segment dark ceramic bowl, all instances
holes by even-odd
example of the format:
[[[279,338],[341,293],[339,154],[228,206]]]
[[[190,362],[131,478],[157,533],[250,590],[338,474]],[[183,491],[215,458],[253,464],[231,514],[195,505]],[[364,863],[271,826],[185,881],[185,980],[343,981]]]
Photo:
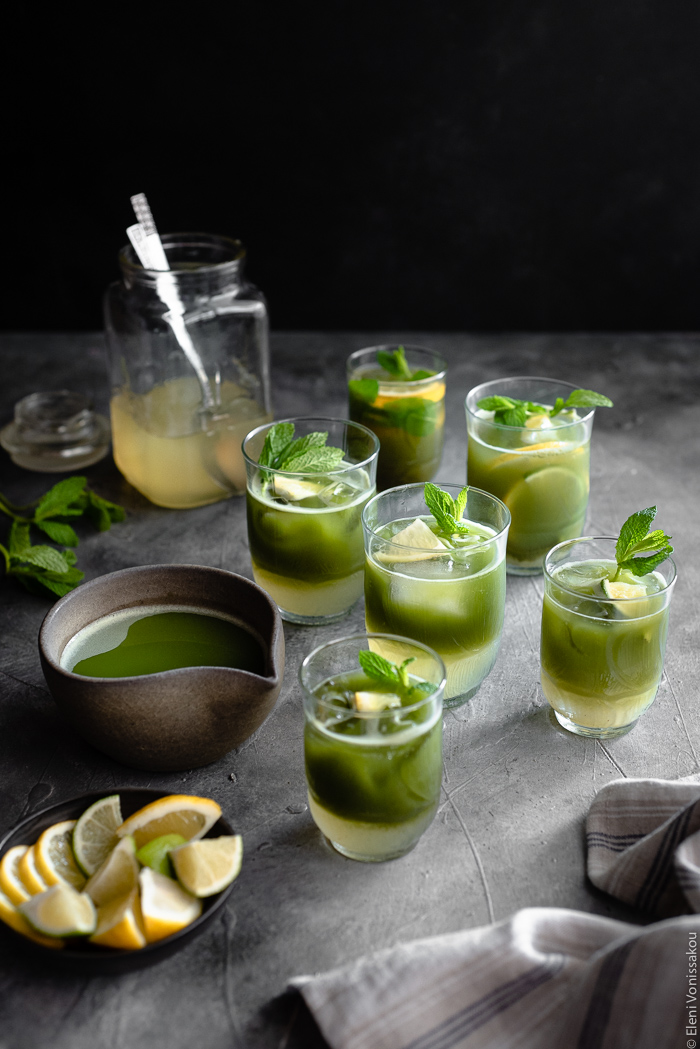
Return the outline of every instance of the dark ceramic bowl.
[[[88,742],[111,757],[129,766],[150,771],[172,771],[194,768],[214,762],[247,739],[261,725],[274,706],[281,687],[284,665],[284,634],[278,608],[264,590],[242,576],[214,568],[183,565],[160,565],[131,568],[108,574],[84,584],[58,601],[47,614],[39,635],[40,658],[46,682],[59,708]],[[182,605],[235,616],[259,637],[267,656],[266,676],[224,667],[189,667],[140,676],[112,678],[80,676],[60,667],[60,658],[67,643],[79,630],[114,611],[148,605]]]
[[[77,938],[69,942],[70,946],[59,950],[46,947],[24,936],[0,922],[0,933],[11,937],[16,945],[34,959],[88,975],[114,975],[149,966],[163,960],[173,954],[203,932],[205,928],[220,912],[235,886],[235,882],[218,895],[202,900],[203,908],[201,916],[184,929],[164,939],[138,950],[120,950],[101,947]],[[23,820],[0,840],[0,857],[14,845],[35,843],[42,832],[54,823],[69,819],[76,819],[94,802],[106,796],[106,791],[88,794],[47,808]],[[114,791],[119,794],[124,818],[157,799],[167,796],[169,792],[156,790],[127,788]],[[221,817],[205,837],[216,837],[235,833],[227,821]]]

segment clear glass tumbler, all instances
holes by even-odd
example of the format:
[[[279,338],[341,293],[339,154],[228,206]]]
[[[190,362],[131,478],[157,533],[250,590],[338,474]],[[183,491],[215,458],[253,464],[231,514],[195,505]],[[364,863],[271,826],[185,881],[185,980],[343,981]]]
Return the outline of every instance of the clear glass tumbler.
[[[487,382],[471,390],[465,399],[468,437],[467,472],[468,482],[496,495],[509,507],[512,517],[507,550],[507,570],[511,575],[541,574],[544,557],[551,547],[564,540],[580,536],[584,528],[589,492],[590,442],[595,409],[588,408],[560,413],[552,419],[547,416],[531,416],[524,427],[503,425],[493,421],[493,412],[478,409],[476,404],[484,398],[497,395],[515,398],[551,408],[559,396],[565,400],[577,386],[548,378],[512,377]]]
[[[612,579],[618,569],[615,557],[616,537],[586,537],[559,544],[547,553],[544,566],[545,593],[543,603],[541,642],[541,680],[543,692],[561,725],[575,734],[606,739],[627,733],[653,701],[662,676],[671,598],[676,577],[675,563],[669,558],[646,576],[631,577],[631,584],[640,590],[634,597],[607,598],[601,581]]]
[[[432,649],[404,638],[361,633],[326,643],[309,654],[300,668],[305,714],[305,764],[310,809],[315,823],[337,851],[352,859],[373,862],[397,858],[412,849],[432,821],[439,802],[442,774],[442,699],[446,673],[440,657]],[[393,662],[416,659],[407,665],[407,687],[379,684],[361,669],[357,656],[361,650],[377,652],[379,648]],[[415,687],[419,680],[433,687],[432,693],[424,686]]]
[[[424,501],[424,484],[394,488],[371,499],[363,512],[365,548],[365,609],[367,630],[401,635],[421,642],[438,652],[448,669],[444,707],[457,707],[475,694],[495,662],[503,626],[505,597],[505,552],[511,513],[497,497],[470,487],[463,521],[471,530],[465,538],[443,539],[431,549],[421,537],[408,541],[406,530],[418,519],[429,529],[437,527]],[[440,487],[456,499],[463,486],[443,483]],[[420,661],[415,672],[422,672]]]
[[[399,485],[431,480],[439,468],[444,443],[445,397],[447,364],[439,354],[429,349],[410,345],[403,346],[409,372],[417,378],[399,378],[384,369],[376,357],[381,351],[392,353],[399,348],[398,344],[374,346],[356,351],[347,360],[349,418],[366,426],[376,434],[381,444],[377,473],[377,483],[380,490]]]
[[[302,625],[322,624],[342,618],[362,595],[364,562],[361,517],[362,508],[375,491],[376,469],[379,442],[373,433],[361,425],[347,421],[320,417],[302,417],[283,421],[295,424],[295,439],[316,432],[327,432],[327,447],[343,448],[345,455],[338,467],[322,472],[291,472],[261,467],[258,460],[271,424],[259,427],[246,436],[243,446],[247,475],[247,517],[249,545],[255,581],[269,593],[278,605],[284,619]]]
[[[206,233],[164,234],[161,239],[171,270],[159,271],[143,269],[130,245],[118,256],[123,278],[110,286],[105,296],[104,313],[112,387],[111,414],[114,459],[123,476],[151,501],[164,507],[187,508],[211,503],[245,491],[245,469],[241,452],[241,440],[255,426],[270,419],[268,316],[263,294],[243,278],[244,249],[239,241]]]

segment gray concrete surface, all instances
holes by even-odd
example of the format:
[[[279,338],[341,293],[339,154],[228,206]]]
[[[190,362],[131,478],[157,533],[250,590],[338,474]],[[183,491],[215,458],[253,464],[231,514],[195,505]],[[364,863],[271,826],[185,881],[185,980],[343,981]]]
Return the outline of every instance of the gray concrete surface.
[[[658,503],[658,523],[673,535],[680,575],[673,602],[665,675],[655,704],[629,736],[606,743],[574,738],[555,727],[537,683],[541,581],[509,578],[505,627],[499,661],[478,694],[465,708],[446,714],[444,795],[438,816],[413,853],[393,863],[366,866],[342,858],[325,845],[307,810],[302,757],[302,705],[295,675],[302,656],[321,641],[362,626],[362,607],[332,628],[285,627],[288,665],[277,709],[252,739],[212,767],[177,774],[146,775],[118,765],[85,745],[61,719],[42,681],[36,637],[49,603],[0,580],[0,831],[39,807],[89,791],[141,785],[213,796],[244,838],[245,860],[228,909],[200,939],[155,968],[117,978],[79,978],[33,967],[0,936],[0,1049],[113,1049],[172,1049],[195,1044],[204,1048],[291,1049],[324,1044],[296,996],[284,992],[290,976],[319,971],[402,941],[484,924],[532,904],[568,907],[642,921],[586,884],[582,821],[596,790],[617,777],[682,777],[699,771],[700,715],[697,699],[700,571],[698,566],[700,339],[693,335],[439,335],[404,333],[277,334],[272,342],[276,416],[318,411],[345,414],[344,359],[353,349],[394,338],[435,347],[449,359],[448,440],[439,481],[465,481],[464,395],[475,383],[506,374],[540,374],[566,379],[611,395],[616,408],[598,411],[593,434],[592,487],[588,532],[608,535],[635,509]],[[124,482],[109,458],[87,472],[96,490],[127,507],[128,521],[99,536],[82,527],[78,561],[88,578],[134,564],[194,562],[250,574],[243,503],[239,498],[185,513],[154,508]],[[3,386],[0,422],[8,421],[15,400],[37,388],[74,388],[91,392],[104,408],[108,400],[100,335],[36,335],[2,337]],[[20,504],[38,496],[53,479],[19,470],[2,452],[0,489]]]

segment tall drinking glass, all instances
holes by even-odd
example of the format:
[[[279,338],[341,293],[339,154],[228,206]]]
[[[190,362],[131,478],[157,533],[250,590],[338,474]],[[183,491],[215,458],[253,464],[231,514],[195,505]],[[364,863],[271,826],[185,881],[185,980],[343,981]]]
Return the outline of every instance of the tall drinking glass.
[[[473,388],[465,399],[468,436],[467,481],[495,495],[509,507],[512,517],[507,550],[507,570],[512,575],[540,575],[547,550],[564,540],[580,536],[584,527],[589,491],[590,442],[595,409],[587,408],[559,412],[553,419],[547,415],[531,416],[524,426],[509,426],[493,422],[493,412],[476,408],[478,402],[487,397],[498,395],[528,401],[551,409],[559,396],[565,400],[576,387],[572,384],[546,378],[515,377],[494,380]]]
[[[305,713],[305,764],[310,808],[314,821],[336,850],[348,857],[369,862],[397,858],[413,848],[434,817],[439,800],[442,774],[442,700],[446,673],[440,657],[427,647],[404,638],[363,633],[325,643],[307,656],[300,669]],[[360,668],[358,652],[379,650],[395,663],[411,657],[407,687],[377,683]],[[430,693],[419,681],[433,686]]]
[[[278,605],[283,619],[302,625],[322,624],[339,619],[349,611],[361,595],[363,584],[363,549],[361,511],[375,491],[376,465],[379,443],[374,434],[363,426],[347,421],[317,417],[302,417],[283,421],[295,424],[295,439],[316,432],[327,432],[327,445],[344,449],[344,457],[338,466],[323,472],[292,472],[259,466],[258,459],[271,424],[259,427],[248,434],[242,445],[247,473],[247,520],[249,545],[255,581],[269,593]]]
[[[544,566],[545,587],[541,637],[541,680],[543,692],[561,725],[575,734],[599,738],[615,737],[628,732],[653,701],[662,675],[671,598],[676,576],[675,563],[669,558],[646,576],[624,576],[637,593],[624,598],[607,598],[602,584],[618,572],[615,557],[616,537],[588,537],[561,543],[548,552]]]
[[[463,522],[470,528],[467,536],[436,540],[437,526],[424,501],[424,485],[415,484],[389,490],[372,498],[363,511],[365,550],[365,605],[367,630],[397,634],[415,639],[437,651],[448,668],[444,707],[456,707],[474,695],[496,660],[503,625],[505,596],[505,553],[510,513],[500,500],[485,492],[470,487]],[[440,487],[456,499],[463,486],[443,483]],[[421,662],[416,663],[416,673],[421,673]]]
[[[436,473],[440,463],[444,441],[445,397],[447,364],[439,354],[426,348],[409,345],[403,346],[409,373],[417,377],[400,379],[389,372],[378,363],[378,352],[392,353],[399,349],[399,345],[381,345],[358,350],[347,359],[349,418],[366,426],[376,434],[381,444],[377,474],[378,489],[422,481],[429,481]]]

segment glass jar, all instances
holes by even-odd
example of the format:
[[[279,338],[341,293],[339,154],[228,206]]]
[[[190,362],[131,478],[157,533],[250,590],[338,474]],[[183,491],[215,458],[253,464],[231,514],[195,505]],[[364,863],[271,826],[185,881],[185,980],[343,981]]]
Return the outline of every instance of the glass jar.
[[[123,279],[109,286],[104,301],[105,326],[112,389],[111,412],[114,460],[125,478],[154,504],[172,508],[188,508],[208,504],[245,491],[246,473],[241,450],[242,439],[253,428],[270,420],[268,316],[264,295],[242,277],[245,250],[239,241],[216,235],[196,233],[165,234],[161,237],[170,271],[144,270],[130,244],[118,256]]]

